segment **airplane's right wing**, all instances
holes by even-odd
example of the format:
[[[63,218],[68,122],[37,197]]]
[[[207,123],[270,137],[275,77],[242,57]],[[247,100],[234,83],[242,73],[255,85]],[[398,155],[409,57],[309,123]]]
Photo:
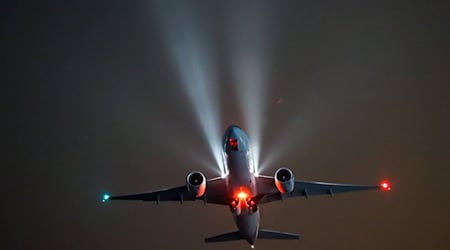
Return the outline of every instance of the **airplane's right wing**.
[[[283,194],[278,191],[275,184],[274,178],[269,176],[261,176],[256,178],[259,194],[255,199],[261,204],[281,200],[292,197],[302,196],[306,197],[320,195],[331,195],[343,193],[348,192],[368,190],[377,189],[386,189],[391,187],[387,187],[376,185],[356,185],[350,184],[328,183],[323,182],[303,181],[295,181],[294,188],[292,192]]]

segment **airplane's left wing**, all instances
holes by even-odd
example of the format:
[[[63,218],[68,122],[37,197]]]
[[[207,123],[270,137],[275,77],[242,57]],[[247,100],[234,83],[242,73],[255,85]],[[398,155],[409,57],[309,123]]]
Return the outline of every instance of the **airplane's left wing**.
[[[265,203],[281,200],[287,198],[301,196],[307,197],[311,196],[322,195],[331,195],[348,192],[369,190],[376,189],[386,190],[390,190],[387,183],[380,186],[378,185],[356,185],[350,184],[328,183],[323,182],[303,181],[299,180],[295,181],[294,188],[292,192],[283,194],[279,192],[277,188],[273,177],[265,176],[261,176],[256,178],[258,190],[261,190],[259,195],[256,197],[260,204]]]
[[[195,200],[196,197],[188,191],[186,186],[178,186],[180,187],[175,187],[156,191],[141,193],[123,195],[113,196],[106,197],[104,200],[130,200],[151,201],[159,202],[164,201],[181,201],[179,202]]]
[[[227,198],[225,184],[225,180],[221,178],[215,178],[207,181],[206,190],[205,194],[200,197],[196,197],[193,193],[189,192],[186,185],[175,187],[154,191],[141,193],[113,196],[108,195],[104,195],[103,201],[110,200],[130,200],[149,201],[153,201],[157,203],[161,202],[170,201],[176,201],[181,203],[184,201],[188,201],[203,200],[208,203],[227,205],[229,203]]]

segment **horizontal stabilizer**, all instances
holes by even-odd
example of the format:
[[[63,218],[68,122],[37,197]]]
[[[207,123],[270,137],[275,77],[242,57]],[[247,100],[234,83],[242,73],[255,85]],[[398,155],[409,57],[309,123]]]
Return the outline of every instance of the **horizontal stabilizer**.
[[[205,238],[205,243],[221,242],[228,241],[239,240],[243,239],[239,231],[234,231],[236,232],[231,232],[219,235],[214,236],[207,238]]]
[[[258,239],[299,239],[299,235],[298,234],[283,232],[276,231],[264,229],[260,229],[258,235]]]

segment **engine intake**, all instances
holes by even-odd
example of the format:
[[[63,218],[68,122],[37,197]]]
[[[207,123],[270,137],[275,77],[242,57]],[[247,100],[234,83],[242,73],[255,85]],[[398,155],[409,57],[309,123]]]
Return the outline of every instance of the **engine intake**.
[[[206,177],[200,172],[196,171],[188,174],[186,178],[187,186],[188,191],[195,195],[196,198],[200,197],[204,195],[206,190]]]
[[[275,173],[274,177],[275,181],[275,184],[279,192],[284,194],[285,193],[290,193],[294,190],[295,182],[294,178],[293,173],[290,169],[286,168],[279,168]]]

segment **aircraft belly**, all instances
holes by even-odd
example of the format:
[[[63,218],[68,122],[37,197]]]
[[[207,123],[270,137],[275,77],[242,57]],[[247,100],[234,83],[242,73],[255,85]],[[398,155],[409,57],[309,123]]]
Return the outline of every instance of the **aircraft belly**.
[[[249,163],[248,154],[249,151],[247,141],[241,139],[247,136],[231,133],[226,136],[226,138],[240,138],[238,145],[239,150],[226,150],[227,160],[227,166],[229,174],[227,177],[227,186],[228,192],[233,201],[236,206],[233,211],[233,215],[235,223],[240,232],[241,237],[253,245],[257,238],[258,234],[260,219],[259,211],[249,207],[247,203],[257,194],[255,179],[254,174],[251,172]]]
[[[228,166],[230,173],[230,175],[232,175],[234,179],[238,180],[247,177],[249,174],[248,163],[245,157],[241,156],[238,152],[233,155],[233,153],[229,159]]]
[[[255,183],[253,174],[249,170],[247,158],[244,156],[246,155],[239,152],[233,153],[230,158],[228,163],[229,175],[228,189],[229,189],[231,196],[237,190],[241,187],[245,187],[254,195],[256,194]]]

